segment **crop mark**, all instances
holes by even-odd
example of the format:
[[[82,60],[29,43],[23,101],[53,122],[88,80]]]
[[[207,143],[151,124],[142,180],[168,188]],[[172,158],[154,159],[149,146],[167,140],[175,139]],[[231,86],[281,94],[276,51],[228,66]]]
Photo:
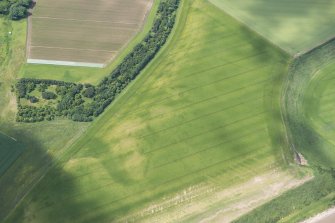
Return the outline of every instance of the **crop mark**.
[[[232,157],[225,159],[219,161],[194,171],[192,171],[182,175],[157,184],[153,186],[146,189],[142,190],[139,192],[132,193],[128,195],[118,199],[103,204],[91,209],[97,209],[104,206],[112,204],[115,202],[123,200],[128,198],[139,193],[145,192],[158,187],[162,185],[170,183],[183,178],[188,177],[194,174],[199,174],[199,172],[206,170],[221,164],[222,163],[227,161],[231,162],[239,158],[244,157],[249,154],[255,153],[253,152],[261,149],[257,148],[252,150],[244,152]],[[115,184],[115,182],[112,182],[80,193],[75,194],[77,195],[70,196],[56,203],[54,203],[38,208],[37,209],[35,213],[39,212],[44,209],[60,205],[62,205],[64,201],[78,197],[85,194],[95,192],[99,190],[103,189],[108,186]],[[135,183],[128,185],[131,186],[135,184]],[[146,181],[142,184],[147,183]]]
[[[248,136],[249,137],[252,135],[257,133],[257,131],[266,130],[265,128],[257,128],[241,136],[236,137],[232,139],[221,142],[214,145],[212,145],[206,148],[195,152],[187,155],[162,164],[152,166],[152,168],[160,168],[164,166],[169,165],[178,161],[180,161],[193,156],[201,153],[206,152],[219,146],[221,146],[234,141],[238,139],[240,139]]]
[[[214,111],[209,113],[204,114],[194,118],[168,127],[163,129],[161,129],[152,133],[144,135],[135,138],[137,138],[142,139],[149,136],[152,136],[165,131],[171,129],[182,126],[186,124],[188,124],[206,117],[206,118],[212,115],[220,113],[224,111],[230,110],[240,106],[243,105],[250,103],[252,101],[253,104],[256,101],[262,100],[262,98],[258,98],[254,99],[251,98],[251,99],[244,101],[234,105],[230,105],[219,110]]]
[[[164,112],[160,114],[153,116],[145,120],[148,121],[153,120],[157,118],[161,118],[166,115],[171,114],[177,111],[183,110],[183,109],[191,107],[191,106],[200,104],[208,101],[217,98],[233,93],[237,92],[243,89],[246,89],[250,87],[256,86],[260,84],[266,83],[269,80],[267,79],[256,82],[252,83],[251,83],[243,87],[236,89],[217,95],[204,99],[203,100],[194,102],[183,106],[173,110],[173,111],[168,112]],[[134,127],[138,127],[141,125],[137,125]],[[118,131],[114,133],[121,133]]]
[[[209,100],[233,93],[243,89],[247,89],[247,88],[255,86],[261,84],[265,83],[270,79],[266,78],[265,79],[255,82],[254,82],[242,87],[228,91],[225,92],[217,95],[206,98],[200,101],[195,101],[197,102],[190,103],[174,110],[175,111],[179,110],[185,107],[189,107],[190,105],[197,104],[208,101]],[[204,85],[189,89],[181,92],[175,95],[170,96],[153,102],[145,105],[146,106],[141,106],[129,112],[123,114],[135,114],[139,111],[142,111],[147,109],[147,106],[151,106],[160,104],[166,100],[173,97],[177,95],[182,95],[186,93],[194,90],[200,88],[204,87],[209,86],[223,80],[220,80],[216,82],[212,82],[207,85]],[[162,113],[152,117],[154,118],[159,117],[163,114],[167,114],[168,112],[164,113]]]
[[[181,176],[167,180],[167,181],[159,183],[150,187],[150,186],[146,189],[135,192],[121,198],[107,202],[104,203],[95,207],[91,207],[89,212],[111,205],[116,202],[118,202],[129,198],[133,196],[138,196],[139,193],[144,193],[150,190],[153,190],[163,185],[165,185],[184,178],[189,177],[192,175],[197,174],[206,170],[212,168],[221,164],[228,161],[230,162],[237,159],[241,159],[242,161],[241,157],[244,157],[249,154],[253,153],[258,150],[260,150],[260,148],[256,148],[258,149],[251,150],[233,157],[231,157],[228,159],[224,159],[205,167],[201,168],[197,169],[199,170],[192,171]],[[87,213],[86,211],[83,215]]]
[[[253,117],[260,116],[267,113],[265,111],[261,111],[256,113],[251,116],[248,116],[230,123],[214,128],[204,131],[198,134],[194,135],[188,137],[174,142],[166,145],[162,147],[157,148],[146,152],[143,152],[143,154],[153,153],[154,152],[168,147],[172,145],[178,144],[178,143],[186,141],[192,138],[212,132],[213,132],[226,127],[231,126],[242,121],[248,120],[249,119]],[[87,156],[98,156],[102,154],[103,154],[107,153],[105,151],[103,152],[96,153],[92,154],[88,154]],[[135,139],[137,138],[139,137],[135,137]]]
[[[172,52],[167,54],[167,59],[173,58],[173,56],[181,52],[178,52],[179,51],[185,50],[187,51],[191,49],[198,48],[199,48],[199,43],[198,43],[183,47],[177,47],[171,50]],[[207,39],[206,41],[202,41],[201,44],[206,44],[208,47],[208,44],[213,44],[231,37],[233,37],[237,34],[234,32],[233,33],[229,33],[223,36],[220,36],[220,38]],[[177,51],[177,52],[173,52],[173,51]]]
[[[173,145],[179,144],[179,143],[187,141],[194,138],[205,134],[214,132],[222,129],[230,125],[232,125],[245,120],[258,116],[265,114],[265,113],[266,112],[262,111],[243,118],[241,119],[239,119],[228,124],[223,125],[207,130],[202,132],[182,139],[166,145],[149,150],[150,151],[143,152],[144,155],[153,153],[158,151],[169,147]]]

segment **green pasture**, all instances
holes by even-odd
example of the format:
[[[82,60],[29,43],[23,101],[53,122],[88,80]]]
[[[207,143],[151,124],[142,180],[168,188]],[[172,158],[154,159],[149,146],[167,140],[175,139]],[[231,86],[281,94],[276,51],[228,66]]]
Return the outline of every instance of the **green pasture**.
[[[335,15],[335,0],[319,0],[315,1],[297,0],[251,0],[247,1],[243,0],[208,0],[242,22],[281,48],[293,55],[310,49],[331,38],[335,35],[335,24],[333,19]]]
[[[244,182],[271,169],[284,167],[290,156],[285,140],[279,109],[281,84],[288,65],[288,56],[259,37],[214,6],[203,0],[183,1],[175,30],[169,42],[149,66],[119,97],[101,117],[97,119],[78,141],[65,152],[47,174],[5,222],[110,222],[125,216],[131,211],[136,210],[151,202],[196,184],[210,182],[221,188]]]

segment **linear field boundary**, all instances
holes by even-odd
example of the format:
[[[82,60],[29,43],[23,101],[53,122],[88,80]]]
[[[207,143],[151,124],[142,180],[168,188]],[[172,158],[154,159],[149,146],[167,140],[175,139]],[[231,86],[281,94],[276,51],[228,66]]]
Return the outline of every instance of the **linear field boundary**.
[[[40,64],[55,65],[72,66],[88,67],[103,68],[105,67],[105,64],[97,63],[87,63],[83,62],[65,61],[50,60],[36,59],[27,59],[27,63],[30,64]]]

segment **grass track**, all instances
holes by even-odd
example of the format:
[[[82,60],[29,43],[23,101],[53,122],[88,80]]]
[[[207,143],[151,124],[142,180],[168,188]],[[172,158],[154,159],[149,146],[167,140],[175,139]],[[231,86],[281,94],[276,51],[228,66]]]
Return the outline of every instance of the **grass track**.
[[[200,182],[216,181],[218,186],[223,188],[236,183],[243,182],[271,168],[285,166],[282,157],[285,145],[279,111],[279,94],[282,75],[286,71],[288,56],[269,45],[216,8],[202,0],[184,2],[177,26],[172,39],[151,65],[144,72],[92,126],[84,136],[60,160],[60,167],[52,169],[6,222],[96,222],[111,221],[141,207],[149,202],[171,193]],[[231,46],[232,41],[236,43],[235,47]]]

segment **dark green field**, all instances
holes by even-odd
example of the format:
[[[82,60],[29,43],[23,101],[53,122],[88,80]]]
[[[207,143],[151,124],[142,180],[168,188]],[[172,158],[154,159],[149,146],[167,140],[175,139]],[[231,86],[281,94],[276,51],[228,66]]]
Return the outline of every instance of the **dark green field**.
[[[0,132],[0,177],[7,169],[19,156],[22,152],[24,148],[23,145],[17,142],[16,139],[10,137]]]

